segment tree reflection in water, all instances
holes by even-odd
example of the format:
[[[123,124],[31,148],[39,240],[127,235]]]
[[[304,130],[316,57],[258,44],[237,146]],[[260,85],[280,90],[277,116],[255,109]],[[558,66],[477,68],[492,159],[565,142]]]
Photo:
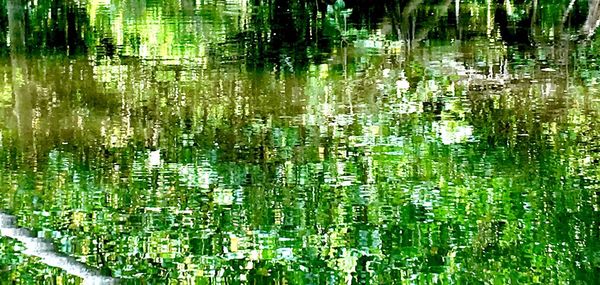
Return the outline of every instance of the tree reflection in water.
[[[598,127],[597,1],[278,1],[44,1],[6,0],[2,5],[3,56],[0,65],[0,189],[2,210],[16,217],[16,225],[52,242],[58,251],[106,275],[133,282],[166,283],[363,283],[592,282],[598,279],[599,254]],[[29,256],[17,243],[4,237],[1,244],[2,276],[19,283],[35,282],[46,274],[79,282],[58,269],[44,269],[43,261]]]

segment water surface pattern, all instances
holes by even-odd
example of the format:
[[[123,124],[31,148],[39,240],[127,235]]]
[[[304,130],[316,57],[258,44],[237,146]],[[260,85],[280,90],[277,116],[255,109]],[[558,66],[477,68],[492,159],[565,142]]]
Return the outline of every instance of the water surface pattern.
[[[600,280],[600,37],[596,33],[600,17],[600,2],[555,0],[405,1],[168,0],[164,1],[126,0],[0,0],[0,211],[12,228],[25,229],[30,237],[0,236],[0,279],[2,284],[84,284],[85,277],[34,254],[26,240],[38,237],[52,254],[99,278],[129,284],[594,284]]]

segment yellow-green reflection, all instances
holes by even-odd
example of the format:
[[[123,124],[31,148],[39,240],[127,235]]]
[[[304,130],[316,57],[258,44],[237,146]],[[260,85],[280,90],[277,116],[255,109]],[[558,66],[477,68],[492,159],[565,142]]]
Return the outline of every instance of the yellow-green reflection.
[[[329,284],[464,283],[548,283],[595,282],[600,267],[597,114],[599,97],[597,37],[576,18],[593,19],[594,1],[569,8],[570,2],[526,3],[515,2],[385,1],[383,8],[338,1],[327,7],[323,1],[187,1],[41,2],[11,16],[9,20],[39,34],[42,40],[30,37],[9,25],[10,45],[0,67],[0,166],[0,208],[16,216],[19,224],[54,242],[58,250],[125,282],[225,284],[252,283]],[[56,13],[44,23],[33,16]],[[61,40],[57,31],[70,32],[73,37]],[[75,13],[62,19],[56,8]],[[28,265],[10,271],[15,274],[30,270]],[[3,264],[15,267],[13,258]]]

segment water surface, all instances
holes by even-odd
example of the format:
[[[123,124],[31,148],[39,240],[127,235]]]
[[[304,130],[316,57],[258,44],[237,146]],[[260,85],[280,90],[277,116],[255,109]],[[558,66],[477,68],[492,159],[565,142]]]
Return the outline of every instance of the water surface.
[[[600,90],[599,41],[595,31],[599,10],[596,1],[462,1],[384,1],[380,4],[318,1],[2,1],[2,55],[0,65],[0,211],[16,216],[16,224],[53,243],[56,252],[123,283],[174,284],[365,284],[559,283],[594,284],[600,277],[600,155],[599,130]],[[18,240],[0,238],[0,277],[22,284],[49,282],[78,284],[82,281],[32,256]]]

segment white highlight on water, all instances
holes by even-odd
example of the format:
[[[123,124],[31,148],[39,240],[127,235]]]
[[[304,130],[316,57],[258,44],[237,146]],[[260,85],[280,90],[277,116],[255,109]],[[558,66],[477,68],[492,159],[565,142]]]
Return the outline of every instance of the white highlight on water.
[[[49,266],[61,269],[70,274],[79,277],[83,279],[83,284],[116,284],[117,279],[101,275],[97,272],[87,267],[82,263],[70,257],[64,256],[54,252],[54,247],[51,243],[44,239],[31,237],[31,233],[26,229],[14,227],[14,223],[15,217],[0,212],[0,236],[6,237],[17,240],[23,244],[25,248],[22,254],[40,258],[40,262]]]

